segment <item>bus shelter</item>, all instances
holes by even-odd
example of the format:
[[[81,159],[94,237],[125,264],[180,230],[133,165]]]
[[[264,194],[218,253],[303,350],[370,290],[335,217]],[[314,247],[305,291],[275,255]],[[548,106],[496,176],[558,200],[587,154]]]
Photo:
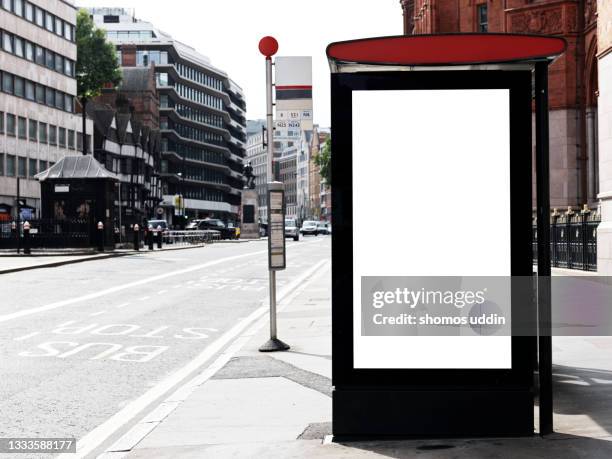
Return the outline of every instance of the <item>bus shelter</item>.
[[[503,34],[450,34],[370,38],[332,43],[326,48],[331,71],[333,209],[334,225],[332,252],[332,342],[333,434],[341,438],[385,437],[520,436],[534,434],[534,401],[539,398],[539,433],[552,433],[552,354],[550,331],[550,294],[548,120],[548,65],[567,49],[564,39],[542,36]],[[430,323],[429,297],[441,303],[448,293],[452,301],[442,307],[451,315],[442,319],[471,321],[473,317],[503,316],[507,332],[496,326],[462,331],[451,326],[436,329],[417,326]],[[535,209],[538,219],[537,287],[527,294],[505,293],[509,303],[505,315],[492,313],[500,302],[488,301],[493,285],[513,284],[515,279],[533,279],[532,224]],[[516,333],[518,323],[533,323],[534,333]],[[470,285],[490,285],[480,290],[470,290]]]

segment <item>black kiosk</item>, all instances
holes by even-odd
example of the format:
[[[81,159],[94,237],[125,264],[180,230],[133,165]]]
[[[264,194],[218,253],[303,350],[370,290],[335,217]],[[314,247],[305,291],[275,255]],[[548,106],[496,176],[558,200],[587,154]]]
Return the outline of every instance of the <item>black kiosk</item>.
[[[326,50],[331,69],[333,206],[334,224],[332,255],[332,335],[333,433],[336,438],[397,437],[518,436],[534,434],[534,398],[539,395],[541,435],[552,432],[550,309],[547,70],[549,63],[567,49],[564,39],[539,36],[500,34],[453,34],[371,38],[330,44]],[[401,324],[420,307],[410,306],[410,294],[425,295],[440,293],[454,276],[493,276],[500,279],[532,278],[532,150],[535,143],[538,228],[538,289],[533,296],[510,295],[511,331],[504,336],[425,335],[404,332]],[[539,326],[538,333],[517,335],[514,331],[519,319]],[[404,279],[411,279],[414,291],[392,289]],[[533,106],[535,110],[535,137],[532,133]]]

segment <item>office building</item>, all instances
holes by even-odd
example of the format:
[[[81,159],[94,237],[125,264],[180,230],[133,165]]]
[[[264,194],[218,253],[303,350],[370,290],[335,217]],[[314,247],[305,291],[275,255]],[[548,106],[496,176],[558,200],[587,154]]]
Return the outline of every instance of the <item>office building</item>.
[[[72,2],[63,0],[38,0],[34,3],[23,0],[3,0],[0,4],[0,58],[1,62],[0,123],[0,221],[17,216],[17,183],[19,182],[21,217],[25,219],[40,217],[40,185],[34,177],[37,173],[46,169],[66,155],[73,155],[82,148],[82,120],[80,114],[75,114],[75,101],[77,90],[75,75],[77,47],[75,41],[76,9]],[[91,135],[92,124],[89,120],[86,128]]]
[[[243,183],[243,166],[246,138],[245,100],[242,89],[223,71],[213,66],[208,58],[191,47],[176,40],[150,23],[136,19],[132,10],[120,8],[95,8],[90,10],[96,25],[106,30],[108,39],[116,44],[122,67],[154,67],[160,105],[161,159],[159,174],[162,178],[163,200],[159,206],[164,210],[160,215],[175,225],[182,221],[178,216],[184,213],[189,217],[201,218],[211,216],[234,222],[238,219]]]

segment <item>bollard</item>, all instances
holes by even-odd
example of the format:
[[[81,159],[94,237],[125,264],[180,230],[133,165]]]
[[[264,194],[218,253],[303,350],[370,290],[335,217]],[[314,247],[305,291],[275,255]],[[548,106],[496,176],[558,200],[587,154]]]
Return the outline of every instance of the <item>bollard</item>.
[[[26,255],[30,255],[31,253],[30,244],[31,246],[30,239],[30,225],[28,221],[26,221],[23,226],[24,238],[24,254]]]
[[[151,225],[148,226],[147,238],[148,246],[149,250],[154,250],[153,231],[153,229]]]
[[[134,234],[134,250],[139,251],[140,246],[140,242],[139,231],[140,229],[138,224],[135,224],[133,228]]]
[[[15,221],[14,220],[11,224],[11,229],[13,238],[16,238],[16,242],[17,252],[19,255],[20,251],[20,236],[18,231],[17,230],[17,226]]]
[[[104,250],[104,225],[100,220],[97,225],[98,235],[98,250],[101,252],[105,251]]]
[[[162,236],[163,232],[161,227],[162,226],[158,225],[157,230],[157,241],[158,249],[162,249]]]

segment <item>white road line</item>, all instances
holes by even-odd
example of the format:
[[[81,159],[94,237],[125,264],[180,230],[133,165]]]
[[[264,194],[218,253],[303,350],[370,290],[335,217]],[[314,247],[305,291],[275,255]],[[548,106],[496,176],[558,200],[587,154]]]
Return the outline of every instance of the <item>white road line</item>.
[[[22,341],[30,338],[39,334],[41,333],[39,332],[33,332],[17,338],[14,338],[14,341]]]
[[[131,304],[130,302],[126,302],[116,306],[116,308],[122,308],[127,306]]]
[[[168,290],[164,289],[159,291],[158,290],[157,294],[160,295],[168,292]]]
[[[119,429],[130,421],[156,400],[191,375],[237,337],[252,323],[259,319],[269,311],[268,306],[261,306],[212,343],[197,356],[183,367],[150,389],[138,398],[132,401],[110,418],[83,437],[77,444],[77,453],[61,454],[56,458],[67,459],[82,458],[98,447]],[[285,297],[290,295],[321,267],[329,261],[323,260],[296,278],[281,291],[277,297],[278,301],[282,301]],[[265,298],[262,304],[267,304],[269,298]]]
[[[26,316],[55,309],[62,307],[97,298],[138,286],[156,282],[163,279],[196,271],[227,262],[256,255],[266,254],[267,250],[260,251],[223,258],[215,260],[202,264],[183,269],[145,278],[140,280],[98,291],[93,293],[70,299],[60,301],[43,306],[18,311],[0,316],[0,322],[5,322]]]
[[[105,311],[101,311],[90,314],[89,316],[92,317],[100,315],[106,313],[107,311],[103,310]]]
[[[144,296],[138,299],[141,301],[145,301],[151,298],[149,297],[151,296]]]

